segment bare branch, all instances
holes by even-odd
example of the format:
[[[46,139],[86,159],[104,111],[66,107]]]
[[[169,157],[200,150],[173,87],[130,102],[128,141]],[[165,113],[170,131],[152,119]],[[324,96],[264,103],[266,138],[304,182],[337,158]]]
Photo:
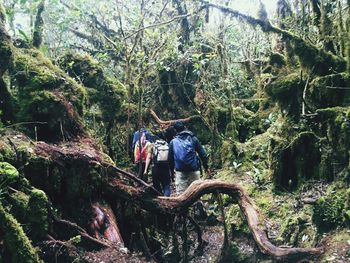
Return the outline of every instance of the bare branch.
[[[151,109],[150,112],[152,116],[155,120],[162,128],[166,128],[170,126],[179,121],[184,122],[186,123],[190,121],[193,116],[191,117],[186,118],[182,119],[171,120],[167,120],[165,121],[160,119],[155,112]]]
[[[162,22],[154,24],[140,28],[134,32],[126,36],[125,39],[127,39],[133,36],[146,29],[157,27],[160,27],[168,24],[171,23],[176,20],[185,18],[194,15],[192,14],[186,14],[184,15],[179,15],[174,17],[169,20]]]

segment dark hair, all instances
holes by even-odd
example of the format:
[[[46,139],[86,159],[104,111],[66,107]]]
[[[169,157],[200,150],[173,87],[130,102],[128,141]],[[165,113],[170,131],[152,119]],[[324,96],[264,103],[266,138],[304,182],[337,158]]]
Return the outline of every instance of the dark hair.
[[[185,126],[183,122],[181,121],[177,121],[174,125],[174,129],[175,129],[177,133],[182,132],[185,128]]]

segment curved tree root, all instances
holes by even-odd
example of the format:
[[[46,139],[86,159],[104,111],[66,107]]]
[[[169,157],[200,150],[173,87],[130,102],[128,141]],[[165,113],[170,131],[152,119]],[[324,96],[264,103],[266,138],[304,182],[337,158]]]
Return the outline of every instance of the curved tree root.
[[[321,247],[317,248],[281,248],[274,245],[269,241],[266,234],[263,230],[263,227],[259,221],[259,215],[252,201],[241,186],[237,184],[229,183],[218,180],[209,180],[205,181],[195,181],[181,196],[170,198],[159,197],[159,203],[166,209],[182,210],[182,209],[187,208],[191,205],[203,195],[209,193],[218,192],[226,194],[236,199],[247,220],[249,227],[256,242],[260,249],[264,253],[269,254],[278,259],[286,258],[303,257],[320,254],[323,250]]]
[[[217,180],[201,180],[193,182],[188,189],[178,197],[166,197],[146,198],[144,193],[136,189],[125,188],[119,183],[115,181],[111,181],[109,190],[119,195],[122,194],[124,198],[126,197],[125,192],[128,192],[128,195],[132,196],[133,201],[141,207],[154,212],[174,214],[182,214],[202,196],[209,193],[220,193],[229,195],[236,200],[241,209],[244,214],[254,239],[256,242],[262,253],[268,254],[278,259],[295,259],[318,255],[323,252],[323,247],[311,248],[281,248],[274,245],[269,241],[262,225],[259,220],[259,215],[252,201],[244,190],[240,185]]]

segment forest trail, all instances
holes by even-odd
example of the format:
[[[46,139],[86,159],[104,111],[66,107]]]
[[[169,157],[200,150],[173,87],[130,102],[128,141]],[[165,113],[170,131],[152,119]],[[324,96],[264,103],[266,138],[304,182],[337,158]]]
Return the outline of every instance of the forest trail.
[[[259,262],[350,262],[350,0],[197,0],[131,0],[127,1],[91,0],[0,0],[0,262],[61,263],[82,261],[97,262]],[[173,138],[172,125],[178,120],[184,121],[208,152],[210,167],[216,172],[212,179],[197,181],[179,196],[164,197],[154,188],[127,170],[131,167],[131,134],[142,126],[149,131]],[[195,203],[199,200],[203,202],[207,215],[204,219],[196,213]]]

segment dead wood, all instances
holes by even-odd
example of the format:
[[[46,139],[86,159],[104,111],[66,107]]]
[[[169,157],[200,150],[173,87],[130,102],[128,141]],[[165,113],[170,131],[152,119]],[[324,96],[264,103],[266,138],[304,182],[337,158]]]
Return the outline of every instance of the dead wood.
[[[180,121],[186,123],[190,122],[190,120],[195,116],[188,117],[188,118],[172,120],[161,120],[153,110],[151,108],[150,112],[152,116],[155,120],[161,127],[162,128],[166,128]]]

